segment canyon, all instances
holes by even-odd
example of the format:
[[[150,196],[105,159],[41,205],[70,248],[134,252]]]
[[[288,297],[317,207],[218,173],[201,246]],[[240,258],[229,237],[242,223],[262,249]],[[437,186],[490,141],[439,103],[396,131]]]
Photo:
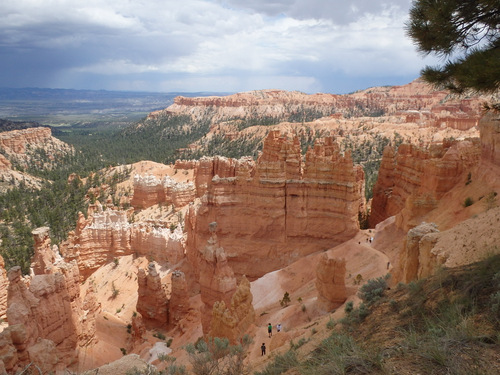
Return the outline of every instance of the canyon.
[[[116,195],[129,189],[134,194],[89,204],[88,212],[80,213],[74,229],[60,245],[52,245],[47,227],[36,228],[32,233],[35,245],[30,275],[22,275],[18,267],[6,270],[0,257],[0,373],[12,374],[33,362],[46,372],[64,373],[65,369],[77,372],[115,366],[117,375],[120,361],[128,361],[128,368],[145,366],[148,362],[163,370],[168,364],[159,359],[163,354],[176,357],[176,362],[190,366],[184,346],[207,336],[226,337],[235,344],[245,333],[253,337],[247,360],[256,369],[263,367],[259,344],[266,342],[270,351],[279,353],[293,340],[305,339],[309,327],[320,319],[342,317],[345,302],[359,303],[358,290],[365,281],[391,273],[391,285],[418,280],[433,274],[437,268],[465,265],[499,252],[500,236],[497,229],[500,214],[496,196],[500,186],[500,119],[497,113],[482,114],[481,105],[488,97],[457,98],[446,92],[433,90],[419,80],[404,86],[374,88],[345,96],[276,91],[249,92],[222,97],[189,98],[179,97],[167,109],[149,114],[142,127],[172,113],[201,118],[209,112],[212,125],[206,139],[218,134],[231,139],[250,135],[262,139],[262,149],[257,158],[203,157],[197,160],[178,160],[172,165],[143,161],[128,166],[131,176],[119,184]],[[384,150],[372,199],[366,201],[364,168],[353,161],[352,153],[365,142],[383,134],[393,140]],[[2,143],[7,151],[2,173],[14,176],[9,153],[24,155],[26,144],[49,143],[52,150],[64,150],[47,128],[36,128],[36,135],[4,134]],[[306,110],[324,113],[324,118],[296,123],[281,121],[271,126],[258,125],[238,129],[235,118],[275,116],[284,117]],[[305,129],[326,131],[302,154],[299,135]],[[267,323],[283,325],[283,332],[267,337]],[[360,218],[369,211],[369,228],[360,228]],[[394,142],[396,132],[403,142]],[[117,174],[121,166],[108,171]]]

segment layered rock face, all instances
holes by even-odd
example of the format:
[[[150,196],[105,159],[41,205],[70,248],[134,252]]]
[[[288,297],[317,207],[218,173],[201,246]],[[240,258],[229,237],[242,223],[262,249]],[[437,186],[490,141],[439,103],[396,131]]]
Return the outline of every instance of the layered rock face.
[[[104,210],[100,205],[88,209],[91,213],[87,220],[80,212],[76,230],[70,233],[69,239],[61,245],[61,253],[67,261],[76,260],[78,264],[82,280],[86,279],[99,267],[113,260],[113,258],[134,253],[140,256],[146,256],[153,257],[160,262],[175,264],[184,257],[184,237],[180,227],[173,232],[168,228],[154,222],[133,224],[128,222],[127,212],[109,209]]]
[[[187,183],[177,182],[169,176],[165,176],[162,180],[152,175],[143,176],[136,175],[134,178],[134,193],[131,204],[134,208],[144,209],[160,203],[172,204],[176,207],[180,207],[184,206],[195,199],[195,187],[193,183]]]
[[[147,328],[165,326],[168,322],[168,303],[167,294],[165,289],[161,282],[160,276],[156,270],[154,263],[149,263],[147,271],[142,268],[138,270],[138,298],[136,310],[142,315]]]
[[[207,193],[201,199],[201,205],[191,205],[186,217],[187,239],[187,256],[196,267],[198,249],[202,249],[210,235],[206,229],[209,223],[216,221],[219,227],[218,238],[226,252],[229,263],[237,275],[246,275],[251,280],[284,266],[303,256],[319,250],[325,250],[352,237],[359,230],[358,213],[364,204],[364,175],[361,167],[353,165],[349,154],[341,155],[337,145],[329,138],[319,140],[313,149],[308,151],[303,166],[298,139],[282,136],[278,131],[271,131],[265,140],[262,154],[255,165],[249,159],[241,159],[237,162],[228,160],[225,166],[221,158],[212,159],[213,167],[194,170],[196,178],[201,172],[204,181],[208,181],[208,171],[223,171],[226,178],[215,174],[207,185]]]
[[[58,155],[69,152],[73,148],[56,138],[52,137],[51,129],[43,127],[35,127],[26,129],[9,131],[0,133],[0,148],[2,148],[9,159],[13,157],[18,161],[24,161],[31,157],[30,154],[32,150],[39,149],[43,149],[46,153],[48,160],[43,160],[39,158],[36,161],[40,167],[44,167],[46,163],[53,162]],[[5,162],[0,162],[5,165]]]
[[[255,321],[255,312],[252,304],[253,298],[250,289],[250,284],[246,277],[242,277],[237,289],[231,299],[231,303],[228,307],[224,301],[216,302],[213,307],[210,334],[211,337],[227,337],[231,342],[236,343],[242,337],[245,332]]]
[[[197,119],[206,118],[208,113],[214,123],[230,119],[252,117],[264,117],[268,116],[285,120],[294,116],[300,116],[309,111],[327,116],[342,114],[359,116],[368,114],[379,113],[390,115],[408,112],[409,120],[414,121],[424,120],[432,126],[437,127],[445,126],[465,130],[475,127],[481,116],[482,105],[486,98],[469,98],[465,99],[451,96],[448,92],[435,90],[421,80],[416,80],[408,85],[387,87],[376,87],[346,95],[318,94],[309,95],[299,92],[290,92],[279,90],[264,90],[247,92],[221,97],[200,97],[196,98],[180,97],[175,98],[174,104],[164,110],[151,113],[146,121],[153,121],[157,118],[171,114],[179,114],[192,116]],[[422,111],[418,115],[409,111]]]
[[[323,254],[321,257],[316,270],[316,289],[317,289],[320,302],[329,310],[344,303],[347,298],[347,293],[345,284],[346,266],[345,259],[328,258],[327,254]]]
[[[405,144],[400,145],[396,154],[390,145],[384,152],[378,179],[373,190],[373,198],[370,219],[370,226],[374,226],[385,219],[402,211],[398,224],[402,229],[407,230],[419,223],[419,217],[435,208],[439,199],[462,179],[462,175],[478,164],[481,154],[479,141],[474,139],[460,142],[444,142],[440,144],[436,144],[424,149],[413,145]]]

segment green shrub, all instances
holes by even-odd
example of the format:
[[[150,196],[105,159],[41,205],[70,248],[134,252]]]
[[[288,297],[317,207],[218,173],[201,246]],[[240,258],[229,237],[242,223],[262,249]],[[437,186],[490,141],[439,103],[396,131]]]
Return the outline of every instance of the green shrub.
[[[295,351],[289,349],[284,355],[279,354],[275,356],[273,362],[267,365],[265,369],[261,372],[255,372],[254,375],[278,375],[284,373],[293,368],[297,367],[299,364]]]
[[[287,307],[290,303],[291,301],[290,296],[288,292],[285,292],[283,297],[284,298],[279,301],[281,306],[283,307]]]
[[[370,305],[378,301],[383,295],[385,291],[388,287],[386,279],[387,278],[381,277],[377,278],[368,280],[360,289],[358,294],[361,299],[366,303]]]
[[[332,330],[335,326],[336,324],[334,320],[330,319],[326,324],[326,328],[329,330]]]
[[[346,374],[350,373],[357,374],[367,374],[378,373],[377,371],[382,369],[382,357],[379,351],[375,349],[372,350],[361,346],[357,344],[351,335],[334,332],[318,346],[303,364],[301,368],[301,373],[305,375],[324,374]]]
[[[353,305],[353,301],[350,301],[345,304],[344,312],[348,314],[352,312],[354,307]]]
[[[464,200],[463,207],[467,207],[471,206],[474,202],[472,198],[470,197],[468,197]]]

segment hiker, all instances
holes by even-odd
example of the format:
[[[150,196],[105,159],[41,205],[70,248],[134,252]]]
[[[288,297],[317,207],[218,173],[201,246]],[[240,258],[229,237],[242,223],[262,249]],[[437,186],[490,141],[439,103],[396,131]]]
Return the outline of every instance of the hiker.
[[[268,333],[270,339],[272,336],[272,326],[270,322],[268,325]]]
[[[281,324],[278,324],[276,328],[277,328],[277,332],[280,332],[281,330]]]
[[[262,343],[261,350],[262,354],[260,355],[264,356],[266,353],[266,348],[265,343]]]

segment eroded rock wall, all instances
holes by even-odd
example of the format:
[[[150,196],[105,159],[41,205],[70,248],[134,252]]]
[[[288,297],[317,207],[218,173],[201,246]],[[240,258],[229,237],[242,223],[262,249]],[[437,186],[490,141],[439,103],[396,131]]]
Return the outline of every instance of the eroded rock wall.
[[[134,178],[134,194],[131,203],[132,207],[139,209],[147,208],[159,203],[172,204],[176,207],[182,207],[194,200],[196,193],[195,185],[191,182],[176,182],[173,178],[166,176],[161,179],[153,175],[145,175],[147,176],[136,175]]]
[[[218,168],[203,168],[211,171],[221,170],[232,176],[224,177],[215,174],[207,185],[207,193],[203,196],[199,205],[191,205],[186,218],[187,242],[187,256],[197,269],[197,254],[205,245],[210,236],[207,229],[210,222],[218,222],[218,238],[227,255],[228,261],[236,275],[246,275],[251,280],[284,266],[303,256],[319,250],[325,250],[350,238],[359,230],[358,213],[364,206],[364,175],[361,167],[354,166],[349,154],[342,155],[332,138],[320,139],[314,148],[308,151],[303,164],[300,152],[300,145],[296,137],[290,138],[272,130],[265,140],[262,153],[255,165],[246,158],[237,162],[230,161],[230,166],[222,168],[223,160],[219,158],[211,161],[218,164]],[[210,180],[204,176],[204,181]]]
[[[405,231],[419,224],[421,216],[435,208],[440,198],[463,179],[464,175],[479,163],[481,155],[479,139],[472,140],[445,142],[433,145],[427,148],[421,148],[415,145],[403,144],[399,146],[397,153],[389,146],[384,152],[379,173],[379,177],[373,189],[373,198],[370,219],[370,226],[374,226],[389,217],[400,213],[396,224]]]
[[[86,279],[101,266],[110,262],[116,257],[133,254],[140,256],[152,257],[160,262],[164,262],[173,265],[180,261],[184,256],[184,236],[180,227],[172,231],[161,223],[149,222],[129,223],[127,211],[104,209],[99,205],[97,208],[89,208],[89,212],[93,212],[87,219],[80,213],[75,231],[70,233],[69,239],[61,245],[61,253],[67,261],[76,260],[82,280]]]

